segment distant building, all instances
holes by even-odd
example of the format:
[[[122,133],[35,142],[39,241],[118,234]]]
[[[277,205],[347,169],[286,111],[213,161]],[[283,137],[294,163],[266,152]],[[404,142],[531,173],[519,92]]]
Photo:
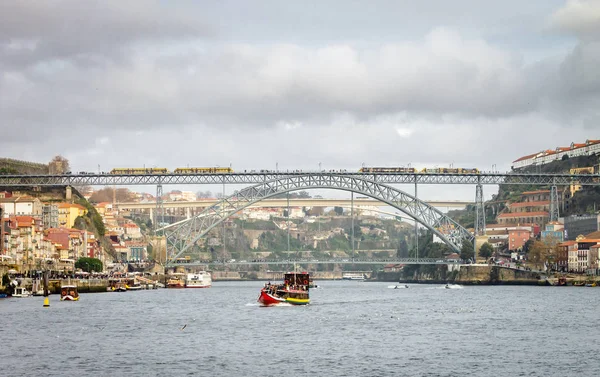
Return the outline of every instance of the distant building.
[[[560,242],[564,242],[564,225],[558,222],[551,222],[546,225],[545,230],[541,232],[541,239],[544,240],[552,239]]]
[[[573,215],[564,218],[564,238],[567,240],[575,240],[578,236],[582,235],[586,235],[600,230],[600,215]]]
[[[67,203],[57,203],[58,211],[58,217],[59,227],[69,228],[73,228],[77,217],[87,215],[87,209],[81,205],[77,204]]]
[[[585,156],[589,155],[600,154],[600,140],[586,140],[586,143],[573,143],[568,147],[556,147],[555,149],[542,151],[532,154],[524,156],[514,161],[513,160],[512,169],[518,169],[530,166],[537,166],[547,164],[553,161],[560,160],[565,156],[572,157]]]
[[[55,204],[44,204],[42,208],[42,221],[44,229],[54,228],[58,228],[59,226],[58,206]]]
[[[13,195],[9,197],[0,198],[0,204],[4,209],[4,217],[13,216],[29,216],[40,217],[42,214],[42,204],[40,200],[27,195]]]
[[[531,232],[527,230],[510,230],[508,236],[509,250],[521,250],[525,244],[532,236]]]

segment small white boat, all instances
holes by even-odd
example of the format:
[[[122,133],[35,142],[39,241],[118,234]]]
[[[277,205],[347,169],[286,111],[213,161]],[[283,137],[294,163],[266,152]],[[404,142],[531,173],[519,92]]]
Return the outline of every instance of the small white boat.
[[[342,280],[351,280],[364,281],[365,279],[365,278],[364,274],[360,273],[344,273],[342,276]]]
[[[17,287],[13,288],[15,289],[13,294],[12,297],[21,298],[23,298],[31,296],[31,293],[28,291],[23,287]]]
[[[211,274],[205,271],[201,271],[197,273],[188,273],[185,278],[185,288],[210,288],[212,284],[212,279]]]

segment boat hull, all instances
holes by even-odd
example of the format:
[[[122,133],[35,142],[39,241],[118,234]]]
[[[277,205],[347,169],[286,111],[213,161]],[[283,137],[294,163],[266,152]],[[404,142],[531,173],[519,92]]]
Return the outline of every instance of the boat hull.
[[[75,297],[70,295],[68,295],[61,297],[60,301],[78,301],[79,299],[79,297]]]
[[[283,304],[300,305],[306,305],[310,303],[310,299],[291,298],[284,298],[278,297],[269,293],[262,289],[258,299],[258,302],[265,306],[274,306]]]

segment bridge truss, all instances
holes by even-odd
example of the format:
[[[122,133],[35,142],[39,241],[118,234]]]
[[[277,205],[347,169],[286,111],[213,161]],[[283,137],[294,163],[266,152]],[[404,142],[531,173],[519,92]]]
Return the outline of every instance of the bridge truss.
[[[326,174],[283,176],[244,189],[207,208],[196,216],[184,222],[166,234],[168,254],[167,265],[173,265],[174,261],[190,248],[213,228],[235,213],[257,202],[279,194],[306,189],[335,189],[353,192],[377,199],[399,210],[414,219],[433,232],[453,249],[459,253],[463,239],[473,243],[474,237],[469,231],[434,207],[396,188],[367,179],[361,176]]]
[[[34,175],[0,175],[0,187],[54,186],[79,186],[158,185],[199,184],[257,184],[275,180],[286,177],[318,176],[342,176],[352,178],[363,179],[379,183],[392,184],[447,184],[496,185],[500,184],[523,185],[554,185],[561,186],[574,184],[583,185],[600,185],[600,174],[565,174],[507,173],[476,173],[452,174],[420,173],[376,173],[336,172],[277,172],[243,172],[219,174],[206,173],[202,174],[119,174]]]

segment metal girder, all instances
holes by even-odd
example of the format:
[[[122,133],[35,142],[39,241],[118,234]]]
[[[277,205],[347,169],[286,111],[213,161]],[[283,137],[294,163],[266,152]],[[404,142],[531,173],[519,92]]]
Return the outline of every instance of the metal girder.
[[[466,184],[478,184],[486,185],[490,184],[539,185],[569,185],[575,182],[579,185],[600,185],[600,174],[552,174],[518,173],[443,174],[427,173],[379,173],[335,172],[276,172],[245,172],[218,174],[207,173],[203,174],[150,174],[144,175],[120,174],[38,175],[0,175],[0,187],[47,186],[88,186],[147,185],[204,184],[254,184],[289,177],[312,176],[343,176],[390,184]]]
[[[475,221],[475,235],[480,236],[484,236],[486,231],[485,214],[485,209],[483,195],[483,189],[481,184],[476,185],[476,191],[475,208],[476,212]]]
[[[557,188],[554,184],[552,187],[551,185],[550,202],[550,222],[554,222],[558,221],[559,217],[559,201]]]
[[[176,263],[169,266],[184,266],[221,265],[283,265],[295,263],[302,264],[375,264],[379,265],[384,264],[436,264],[441,265],[454,264],[458,264],[461,262],[454,260],[447,260],[431,258],[401,258],[397,259],[342,259],[310,260],[306,259],[264,260],[256,260],[240,262],[199,261],[195,261],[183,263]]]
[[[163,196],[163,189],[162,184],[158,184],[157,186],[156,197],[156,213],[155,220],[153,224],[154,228],[155,233],[157,231],[156,230],[160,228],[164,222],[164,208],[162,196]]]
[[[354,176],[317,173],[313,175],[306,174],[293,176],[284,176],[246,188],[205,209],[198,215],[167,232],[168,259],[170,263],[179,257],[214,227],[233,214],[257,202],[282,193],[306,189],[338,189],[358,193],[381,201],[401,211],[419,222],[432,231],[452,248],[459,253],[462,240],[466,239],[470,242],[474,241],[474,236],[459,224],[435,208],[396,188],[366,179],[361,176]]]

